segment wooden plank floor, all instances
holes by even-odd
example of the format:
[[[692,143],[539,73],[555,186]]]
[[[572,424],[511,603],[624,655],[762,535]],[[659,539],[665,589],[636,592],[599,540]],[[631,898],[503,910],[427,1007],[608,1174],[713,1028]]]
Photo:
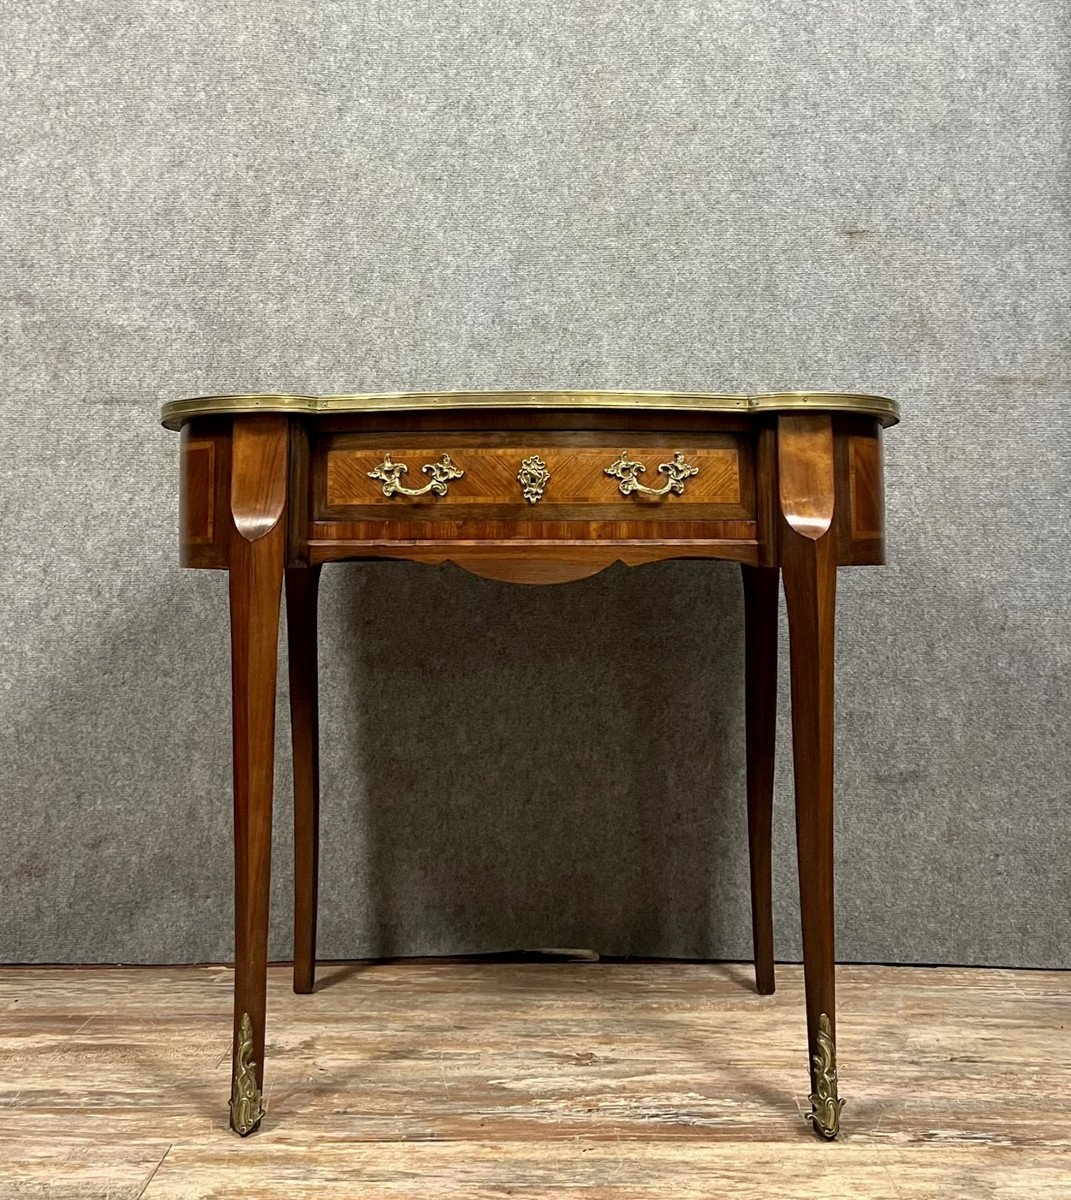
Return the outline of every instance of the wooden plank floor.
[[[1071,973],[987,970],[854,967],[839,968],[841,1090],[848,1100],[839,1143],[818,1142],[805,1124],[807,1081],[801,968],[779,966],[776,996],[755,995],[748,966],[677,964],[537,964],[410,961],[402,963],[324,967],[314,996],[293,996],[287,968],[271,968],[265,1117],[262,1131],[243,1142],[227,1130],[231,972],[224,968],[98,969],[0,968],[0,1197],[106,1197],[117,1200],[211,1197],[302,1198],[581,1197],[585,1200],[742,1197],[760,1200],[968,1198],[1071,1199]]]

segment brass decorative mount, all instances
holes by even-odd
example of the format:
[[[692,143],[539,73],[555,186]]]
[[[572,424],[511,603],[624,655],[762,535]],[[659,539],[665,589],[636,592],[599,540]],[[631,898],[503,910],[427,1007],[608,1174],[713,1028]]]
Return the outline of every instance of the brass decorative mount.
[[[255,1065],[252,1061],[253,1033],[251,1020],[248,1013],[244,1013],[240,1024],[230,1103],[230,1121],[232,1129],[244,1138],[255,1130],[263,1117],[262,1094],[256,1084]]]
[[[530,503],[537,503],[541,498],[550,479],[550,473],[543,459],[538,454],[523,459],[517,479],[521,486],[525,499]]]
[[[819,1029],[817,1037],[817,1052],[812,1059],[815,1091],[809,1097],[812,1107],[808,1117],[817,1132],[829,1141],[835,1139],[839,1132],[840,1114],[845,1102],[838,1097],[838,1081],[836,1059],[836,1049],[829,1017],[823,1013],[819,1019]]]

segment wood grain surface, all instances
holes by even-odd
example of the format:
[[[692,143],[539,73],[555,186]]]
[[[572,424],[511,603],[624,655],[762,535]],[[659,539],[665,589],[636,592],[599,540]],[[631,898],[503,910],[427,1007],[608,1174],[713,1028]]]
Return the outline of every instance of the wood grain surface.
[[[285,577],[293,781],[294,862],[294,991],[307,994],[313,991],[315,975],[320,821],[318,665],[318,592],[321,567],[288,568]]]
[[[338,1198],[583,1196],[586,1200],[737,1197],[763,1200],[1066,1199],[1071,1193],[1071,977],[1067,973],[841,966],[838,971],[841,1092],[848,1099],[839,1143],[820,1143],[804,1123],[807,1087],[801,968],[780,965],[775,996],[755,995],[751,966],[665,963],[552,965],[461,961],[323,965],[315,994],[294,996],[288,966],[269,969],[269,1080],[262,1131],[244,1142],[228,1130],[221,1098],[229,1088],[232,971],[226,968],[0,969],[0,1196],[176,1200],[197,1197]]]
[[[805,413],[779,416],[778,435],[779,494],[783,523],[780,532],[782,569],[789,633],[797,853],[810,1060],[817,1094],[820,1021],[826,1018],[836,1040],[834,916],[834,646],[837,567],[835,533],[832,528],[836,482],[832,421],[827,414]]]
[[[885,526],[883,464],[879,429],[870,436],[852,436],[848,439],[849,451],[851,530],[853,538],[864,540],[883,538]]]
[[[742,565],[745,637],[746,775],[753,949],[757,990],[765,996],[775,990],[772,884],[772,822],[775,769],[778,638],[777,634],[780,579],[779,568]]]
[[[239,1062],[242,1022],[248,1017],[252,1027],[252,1062],[258,1090],[263,1086],[267,947],[274,767],[274,732],[279,615],[285,564],[288,429],[284,418],[237,417],[234,422],[231,482],[231,542],[229,580],[232,686],[232,731],[236,972],[233,1021],[233,1053],[236,1070]]]
[[[834,465],[834,439],[832,418],[827,414],[813,413],[783,415],[778,421],[778,463],[780,506],[785,520],[794,532],[813,541],[822,537],[831,526],[837,489]]]
[[[665,485],[666,477],[658,473],[658,464],[671,462],[677,450],[683,448],[688,463],[698,469],[698,475],[685,481],[683,497],[672,496],[623,498],[618,481],[605,473],[623,451],[615,444],[589,449],[540,445],[487,446],[442,439],[455,467],[464,471],[462,478],[450,482],[447,498],[428,495],[422,497],[384,496],[382,483],[369,476],[389,453],[395,462],[407,464],[404,486],[418,490],[428,482],[422,465],[437,463],[445,452],[438,446],[413,447],[400,451],[387,441],[363,450],[347,448],[327,451],[325,513],[341,515],[341,510],[353,508],[357,519],[362,516],[361,508],[428,511],[446,507],[475,508],[491,505],[508,505],[523,513],[528,506],[517,476],[523,460],[538,453],[549,473],[541,506],[579,505],[610,506],[616,511],[670,510],[690,505],[739,506],[741,495],[739,452],[736,447],[696,448],[666,445],[629,453],[646,468],[639,482],[656,489]]]
[[[215,518],[214,489],[216,476],[215,443],[211,438],[192,439],[184,436],[181,447],[182,461],[180,469],[180,530],[184,542],[192,546],[201,546],[213,543]]]

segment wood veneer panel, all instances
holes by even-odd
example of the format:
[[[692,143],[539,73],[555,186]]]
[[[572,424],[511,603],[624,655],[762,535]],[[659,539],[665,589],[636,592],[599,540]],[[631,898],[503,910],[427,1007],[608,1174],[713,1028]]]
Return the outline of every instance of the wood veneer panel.
[[[753,522],[695,522],[680,522],[664,527],[653,524],[559,522],[519,526],[506,522],[470,522],[474,529],[460,523],[409,524],[398,522],[318,523],[311,527],[308,551],[310,562],[319,563],[357,558],[396,557],[431,563],[453,561],[481,575],[520,582],[556,582],[587,576],[616,562],[635,564],[682,557],[716,558],[754,564],[760,555]],[[495,569],[494,565],[526,561],[532,564],[531,571]],[[588,564],[587,569],[564,571],[563,563]],[[428,537],[413,537],[418,530]]]
[[[834,439],[831,416],[820,413],[790,413],[778,419],[778,480],[781,511],[788,526],[797,534],[810,540],[818,540],[829,530],[833,519],[836,490],[835,474],[833,469]]]
[[[883,471],[880,432],[873,436],[849,436],[849,462],[850,484],[851,529],[853,539],[860,540],[880,539],[884,537],[885,525]]]
[[[180,520],[184,542],[190,546],[212,544],[215,519],[213,484],[215,473],[215,443],[211,438],[184,439],[182,450],[184,460],[182,466],[181,513]]]
[[[229,530],[228,510],[231,448],[229,419],[206,418],[190,422],[184,427],[181,435],[179,484],[180,502],[179,523],[180,561],[183,566],[204,569],[223,568],[227,566]]]
[[[318,521],[310,525],[310,542],[344,541],[381,543],[388,542],[422,543],[460,540],[467,542],[483,541],[517,545],[525,543],[552,541],[610,541],[623,542],[661,540],[678,541],[755,540],[756,522],[748,520],[687,520],[665,521],[613,520],[583,521],[565,519],[516,521],[481,519],[459,520],[438,519],[418,522],[404,520]]]
[[[546,508],[566,504],[622,504],[617,480],[606,475],[604,469],[613,463],[620,453],[606,449],[585,450],[533,447],[529,444],[490,449],[473,445],[451,450],[451,461],[465,476],[450,483],[447,504],[439,497],[384,496],[381,483],[368,475],[389,451],[332,450],[327,455],[326,503],[329,510],[350,506],[402,509],[484,505],[488,503],[527,505],[517,475],[523,460],[536,453],[543,461],[550,475],[540,506]],[[634,508],[672,509],[679,504],[740,504],[740,471],[735,447],[685,451],[688,463],[700,469],[698,475],[686,481],[686,495],[661,497],[635,496]],[[439,462],[443,451],[431,446],[404,450],[409,472],[403,482],[415,489],[427,482],[420,470],[422,464]],[[657,488],[666,482],[657,471],[658,464],[672,460],[675,450],[663,447],[643,452],[642,459],[647,469],[640,482]]]
[[[443,430],[433,436],[403,431],[381,435],[338,435],[319,438],[313,450],[313,516],[320,520],[383,520],[421,522],[478,517],[513,521],[662,520],[752,518],[756,515],[753,440],[721,433],[671,435],[619,430],[612,434],[584,431],[565,433],[488,431],[478,435]],[[641,483],[660,488],[667,480],[656,468],[680,451],[700,472],[686,481],[683,495],[621,495],[618,481],[604,472],[624,450],[646,466]],[[394,461],[409,466],[403,484],[416,489],[428,482],[420,467],[439,461],[446,452],[465,477],[450,482],[446,496],[383,496],[382,483],[368,475],[389,453]],[[525,500],[517,475],[523,459],[539,454],[551,474],[542,498],[534,505]]]
[[[451,562],[484,577],[520,583],[555,583],[587,577],[617,563],[633,566],[673,559],[696,558],[720,559],[754,565],[757,560],[757,548],[753,543],[727,542],[587,543],[558,541],[539,544],[503,545],[456,541],[449,543],[368,543],[364,547],[310,544],[310,552],[315,562],[324,562],[351,559],[397,558],[432,564]]]

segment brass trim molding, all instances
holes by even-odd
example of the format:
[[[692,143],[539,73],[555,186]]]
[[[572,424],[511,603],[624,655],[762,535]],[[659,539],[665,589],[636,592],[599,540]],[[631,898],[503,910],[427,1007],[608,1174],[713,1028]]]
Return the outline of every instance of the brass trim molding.
[[[253,1132],[263,1117],[262,1096],[256,1084],[254,1064],[251,1059],[253,1043],[252,1023],[248,1013],[244,1013],[241,1021],[230,1103],[230,1117],[232,1130],[244,1137]]]
[[[838,1081],[836,1059],[836,1050],[829,1018],[824,1012],[819,1019],[819,1031],[817,1037],[817,1053],[812,1057],[815,1090],[810,1096],[811,1109],[808,1119],[820,1135],[829,1140],[835,1139],[839,1133],[840,1114],[845,1102],[838,1097]]]
[[[274,394],[238,394],[196,397],[171,401],[162,406],[161,421],[166,428],[177,430],[192,417],[263,412],[306,415],[426,410],[431,409],[595,409],[733,412],[741,414],[809,410],[858,413],[877,417],[886,428],[899,421],[898,404],[889,398],[864,394],[810,391],[751,394],[687,393],[647,391],[505,390],[387,393],[317,396]]]

